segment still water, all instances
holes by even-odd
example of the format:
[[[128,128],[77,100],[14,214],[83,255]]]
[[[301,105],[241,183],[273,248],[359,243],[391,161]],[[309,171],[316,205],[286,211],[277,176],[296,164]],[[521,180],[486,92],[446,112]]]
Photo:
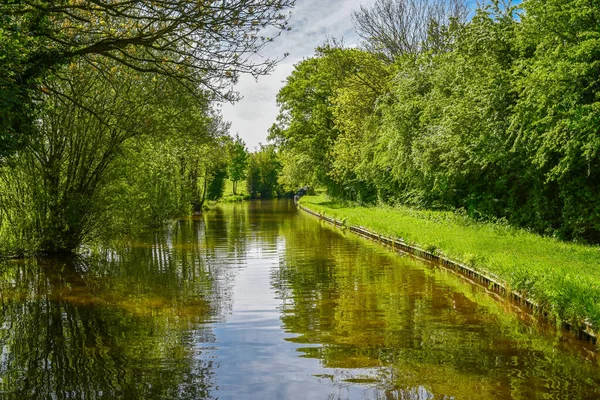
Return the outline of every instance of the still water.
[[[224,205],[201,216],[182,220],[162,232],[156,232],[96,255],[74,259],[11,262],[0,267],[0,398],[256,399],[600,399],[600,369],[594,347],[523,315],[452,273],[390,252],[378,245],[330,227],[299,211],[288,200]]]

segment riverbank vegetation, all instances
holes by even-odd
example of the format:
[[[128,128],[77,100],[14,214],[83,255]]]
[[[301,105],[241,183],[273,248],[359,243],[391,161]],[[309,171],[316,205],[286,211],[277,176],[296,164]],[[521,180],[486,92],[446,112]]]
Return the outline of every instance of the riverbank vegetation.
[[[329,199],[324,195],[302,197],[301,204],[316,212],[345,221],[346,226],[361,226],[389,237],[398,238],[429,251],[463,263],[496,279],[510,289],[524,294],[541,306],[540,310],[548,313],[559,321],[566,320],[578,327],[583,327],[584,322],[589,322],[597,330],[600,326],[600,248],[573,243],[565,243],[553,238],[543,237],[509,225],[505,221],[477,222],[464,213],[418,210],[404,206],[391,206],[369,207]]]
[[[28,254],[74,252],[81,244],[162,223],[170,218],[201,210],[205,201],[219,199],[223,194],[230,159],[240,143],[228,136],[228,123],[223,121],[215,104],[219,101],[235,101],[240,96],[231,89],[240,74],[262,75],[268,73],[278,61],[253,57],[288,26],[288,12],[293,0],[225,2],[216,6],[212,2],[168,1],[114,3],[108,1],[51,3],[36,0],[25,2],[5,2],[0,7],[0,236],[0,256],[22,256]],[[235,182],[242,179],[235,169],[230,171]],[[262,36],[266,28],[271,37]]]
[[[306,185],[326,187],[330,196],[365,204],[404,205],[419,209],[450,211],[459,210],[478,220],[497,220],[561,239],[600,244],[600,23],[600,8],[588,1],[546,0],[525,0],[516,4],[494,0],[485,1],[469,15],[462,3],[432,0],[376,0],[372,7],[363,7],[354,14],[355,27],[363,42],[359,48],[348,48],[330,39],[310,57],[298,63],[278,95],[280,113],[269,135],[279,148],[282,170],[280,181],[288,190]]]

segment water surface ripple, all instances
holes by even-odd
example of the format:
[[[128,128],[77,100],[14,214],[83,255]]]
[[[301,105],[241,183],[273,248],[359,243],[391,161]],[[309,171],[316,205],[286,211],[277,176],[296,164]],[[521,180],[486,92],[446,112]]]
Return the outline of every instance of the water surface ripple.
[[[12,262],[0,265],[0,398],[113,399],[425,399],[600,399],[600,370],[594,347],[523,314],[452,273],[391,252],[381,246],[322,224],[313,217],[300,213],[290,201],[267,201],[225,205],[89,257]]]

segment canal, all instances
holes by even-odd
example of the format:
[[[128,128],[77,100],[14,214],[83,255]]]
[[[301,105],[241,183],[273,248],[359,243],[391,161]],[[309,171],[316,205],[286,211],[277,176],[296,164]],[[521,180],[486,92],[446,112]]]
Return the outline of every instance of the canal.
[[[450,272],[392,252],[377,244],[333,228],[298,210],[289,200],[225,204],[200,216],[187,218],[159,231],[74,258],[0,263],[0,398],[111,399],[531,399],[600,399],[600,369],[594,346],[541,322]]]

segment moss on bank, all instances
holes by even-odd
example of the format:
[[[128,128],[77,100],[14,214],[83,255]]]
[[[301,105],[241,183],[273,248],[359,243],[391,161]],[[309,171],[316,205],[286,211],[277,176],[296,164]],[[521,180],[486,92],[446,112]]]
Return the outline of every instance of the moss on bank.
[[[314,211],[346,222],[347,226],[362,226],[386,236],[400,238],[407,242],[468,265],[475,269],[497,278],[509,288],[524,293],[560,320],[565,320],[580,327],[586,321],[596,332],[600,326],[600,247],[561,242],[552,238],[543,237],[502,223],[480,223],[458,213],[416,210],[405,207],[372,207],[358,206],[332,201],[323,195],[303,197],[300,201],[302,205]]]

